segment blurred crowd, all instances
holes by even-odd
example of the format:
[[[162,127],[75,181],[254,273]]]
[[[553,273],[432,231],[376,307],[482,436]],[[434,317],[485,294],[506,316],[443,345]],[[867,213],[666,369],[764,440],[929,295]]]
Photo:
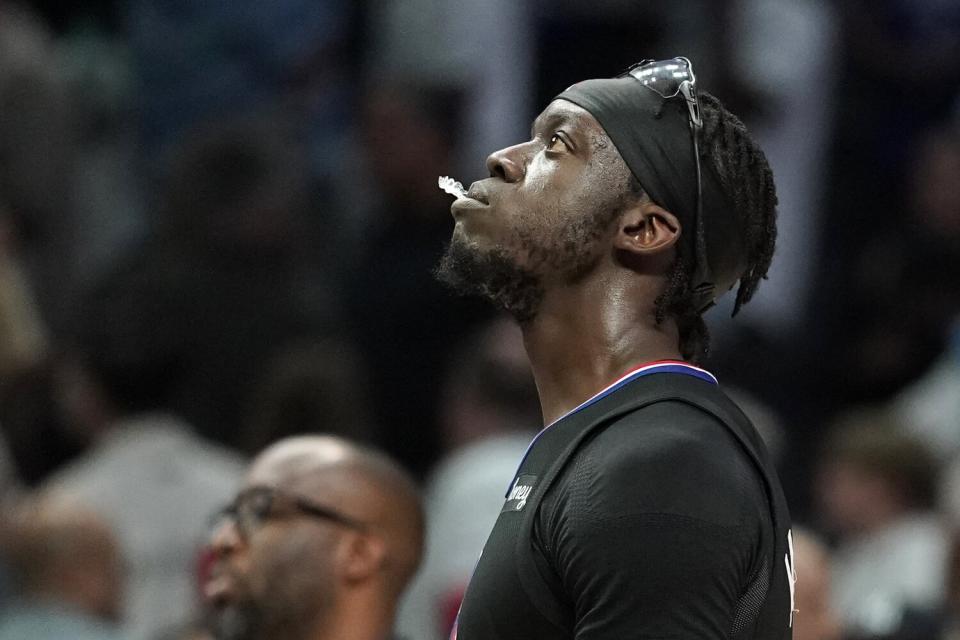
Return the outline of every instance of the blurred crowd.
[[[264,471],[263,451],[306,434],[326,434],[363,452],[382,450],[421,482],[427,530],[422,566],[396,612],[396,632],[410,640],[444,638],[516,464],[541,420],[519,329],[478,302],[453,298],[431,275],[452,228],[448,197],[435,186],[440,174],[468,183],[484,176],[486,154],[527,137],[530,121],[556,94],[578,79],[612,76],[642,58],[690,57],[702,85],[742,117],[768,154],[779,188],[779,232],[775,264],[753,303],[734,320],[724,304],[707,314],[714,340],[706,365],[744,406],[777,458],[797,528],[797,640],[956,640],[960,630],[960,0],[673,0],[669,2],[538,0],[297,0],[206,2],[0,0],[0,637],[160,640],[233,636],[208,621],[210,568],[232,548],[209,519]],[[335,564],[336,591],[358,595],[367,549],[357,541],[355,563]],[[374,519],[377,491],[351,496],[331,489],[315,495]],[[379,603],[388,618],[409,575],[387,561]],[[294,579],[309,569],[288,557],[292,589],[273,594],[281,604],[327,588]],[[236,497],[237,531],[246,526]]]

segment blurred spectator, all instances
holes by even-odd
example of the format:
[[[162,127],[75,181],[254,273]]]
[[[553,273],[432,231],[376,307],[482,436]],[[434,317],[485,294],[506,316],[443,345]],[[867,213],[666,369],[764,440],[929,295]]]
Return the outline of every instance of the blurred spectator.
[[[296,111],[300,138],[305,139],[318,174],[335,174],[352,116],[352,87],[349,81],[354,62],[348,54],[356,8],[347,0],[278,0],[268,3],[246,0],[224,3],[184,0],[174,6],[153,0],[137,0],[123,4],[123,18],[135,61],[145,157],[147,161],[196,128],[283,101]]]
[[[280,108],[267,108],[240,113],[212,124],[189,131],[168,152],[157,203],[159,234],[164,242],[187,254],[240,262],[242,258],[281,262],[292,257],[285,254],[305,232],[305,215],[311,203],[304,148],[287,113]]]
[[[903,432],[888,414],[875,410],[862,410],[841,417],[825,446],[817,480],[818,497],[825,525],[839,538],[834,565],[834,607],[841,617],[845,635],[870,637],[891,634],[901,627],[904,614],[909,609],[927,610],[939,606],[943,599],[949,543],[947,531],[934,511],[937,481],[936,462],[919,440]]]
[[[239,440],[242,450],[251,455],[282,438],[319,431],[358,442],[372,443],[375,438],[365,382],[367,375],[357,351],[346,341],[331,338],[313,343],[294,344],[284,352],[278,352],[267,365],[258,386],[250,398]]]
[[[64,266],[64,258],[71,255],[70,223],[68,209],[74,155],[76,150],[76,130],[56,54],[56,42],[43,22],[18,3],[0,2],[0,112],[3,116],[0,120],[0,224],[3,228],[3,254],[8,257],[16,253],[25,278],[35,287],[39,306],[48,325],[58,329],[70,308],[71,274]]]
[[[836,3],[842,23],[844,55],[840,71],[841,100],[838,104],[838,125],[836,129],[832,209],[846,214],[825,238],[832,249],[849,254],[851,246],[856,247],[858,237],[886,223],[897,223],[902,217],[899,207],[884,206],[896,200],[914,137],[948,115],[960,85],[960,1],[916,2],[909,0],[844,0]],[[822,266],[833,271],[839,264],[829,261]]]
[[[795,600],[796,609],[793,627],[793,640],[841,640],[841,630],[831,597],[832,561],[830,551],[811,532],[793,527],[794,568],[798,578],[796,585]]]
[[[0,380],[0,427],[18,478],[28,487],[38,486],[53,472],[79,454],[85,444],[83,436],[72,430],[57,401],[60,390],[55,363],[46,360],[35,366],[5,375]]]
[[[960,394],[955,393],[960,386],[960,316],[958,316],[944,352],[926,373],[894,398],[892,405],[904,424],[909,425],[915,434],[924,440],[941,461],[948,461],[956,458],[960,450]]]
[[[480,441],[507,434],[525,433],[538,430],[542,422],[538,397],[519,327],[510,318],[498,317],[481,326],[465,339],[462,347],[453,352],[447,361],[445,376],[440,392],[440,413],[442,429],[442,441],[446,452],[453,452]]]
[[[145,231],[136,168],[132,158],[132,119],[129,65],[124,44],[92,29],[72,31],[69,36],[54,39],[47,26],[24,8],[26,3],[2,3],[0,11],[0,110],[5,115],[0,121],[0,224],[6,227],[9,248],[20,261],[24,278],[34,285],[43,319],[56,337],[65,332],[80,292],[101,274],[117,252]]]
[[[215,637],[219,640],[303,640],[315,638],[381,640],[389,638],[397,601],[419,564],[423,537],[423,515],[419,495],[410,477],[388,457],[329,435],[286,439],[270,447],[253,461],[240,492],[213,533],[210,544],[215,558],[204,587]]]
[[[368,77],[378,84],[389,78],[406,78],[413,87],[431,84],[458,93],[461,98],[461,118],[458,126],[440,128],[439,133],[448,140],[456,138],[457,142],[440,174],[459,174],[465,184],[486,175],[486,168],[478,161],[493,151],[510,145],[526,137],[533,108],[531,87],[535,84],[534,71],[536,66],[532,3],[507,0],[489,0],[479,3],[468,0],[389,0],[370,4],[370,31],[372,36],[366,63]],[[417,163],[417,174],[435,181],[433,173]],[[386,155],[400,150],[393,148]]]
[[[61,276],[69,279],[71,291],[79,295],[106,274],[120,255],[142,240],[148,230],[143,191],[145,185],[143,166],[137,156],[137,118],[131,57],[127,42],[116,36],[109,36],[93,27],[93,19],[88,19],[57,41],[57,61],[70,110],[76,143],[70,175],[69,218],[61,232],[69,238],[69,253],[60,257]],[[77,299],[72,297],[64,308],[69,314]]]
[[[15,498],[21,491],[20,481],[18,477],[5,442],[0,436],[0,513],[4,512],[6,508]]]
[[[46,495],[73,499],[90,506],[113,527],[130,563],[131,577],[124,618],[131,638],[144,639],[189,615],[195,600],[195,585],[191,577],[208,514],[232,494],[239,482],[243,466],[238,457],[195,436],[189,425],[169,411],[171,393],[180,382],[192,334],[181,311],[181,292],[162,279],[131,270],[118,272],[87,297],[60,385],[63,405],[76,429],[90,441],[89,450],[45,483]]]
[[[711,331],[719,337],[720,329],[733,332],[746,319],[775,339],[794,338],[797,331],[803,329],[807,298],[818,256],[820,214],[825,196],[826,160],[833,123],[839,27],[835,9],[828,0],[748,0],[732,3],[729,14],[731,34],[725,39],[732,52],[726,79],[734,79],[750,90],[755,102],[745,118],[752,136],[761,144],[776,177],[778,234],[776,257],[768,274],[769,284],[761,288],[735,322],[729,320],[733,302],[721,303],[721,312],[712,313]]]
[[[841,363],[854,372],[845,385],[858,385],[850,390],[861,396],[866,390],[881,398],[924,372],[943,349],[953,321],[960,313],[960,290],[955,286],[960,279],[960,189],[956,177],[960,171],[960,127],[938,126],[917,141],[907,175],[909,188],[900,211],[907,212],[873,235],[861,251],[855,253],[856,259],[848,275],[851,288],[845,300],[851,324],[856,326],[856,333],[838,353]]]
[[[238,429],[250,397],[270,360],[293,344],[325,335],[340,321],[339,296],[325,269],[337,261],[331,252],[335,239],[313,234],[307,216],[314,202],[308,177],[304,147],[283,111],[271,111],[240,115],[186,137],[172,152],[157,205],[159,235],[131,258],[137,269],[167,281],[177,290],[177,304],[183,326],[191,341],[179,387],[173,392],[171,403],[204,435],[237,445]]]
[[[915,176],[941,172],[914,162],[917,139],[949,117],[960,88],[960,1],[915,2],[911,0],[845,0],[835,3],[841,20],[841,47],[844,54],[838,66],[837,107],[821,239],[823,248],[811,304],[810,339],[819,353],[829,353],[829,370],[816,376],[836,391],[834,402],[880,402],[922,373],[942,349],[943,327],[930,333],[955,303],[956,268],[939,251],[946,246],[929,233],[925,213],[918,209],[916,193],[931,186],[924,177],[918,185]],[[945,298],[940,308],[928,305],[939,295]]]
[[[942,607],[931,609],[911,609],[906,612],[901,629],[891,636],[885,636],[882,640],[960,640],[960,538],[954,535],[950,552],[949,564],[946,568],[947,576],[946,599]]]
[[[941,627],[938,640],[960,640],[960,536],[955,534],[951,551],[951,560],[949,566],[949,574],[946,605],[940,615],[933,617],[933,621]]]
[[[474,566],[502,506],[507,485],[534,433],[542,423],[538,398],[519,329],[511,319],[499,318],[478,330],[450,360],[442,390],[442,427],[448,453],[431,474],[426,491],[428,534],[423,568],[414,581],[402,605],[398,619],[398,630],[403,636],[419,640],[445,640],[448,636]]]
[[[878,204],[877,216],[861,228],[862,234],[843,247],[843,262],[834,262],[829,274],[821,274],[811,309],[814,315],[804,326],[804,337],[784,345],[772,344],[761,335],[745,335],[723,352],[722,366],[713,367],[727,378],[735,371],[737,382],[763,394],[804,433],[804,438],[794,438],[791,459],[798,461],[792,478],[808,478],[816,453],[811,443],[820,442],[818,425],[827,423],[828,417],[858,402],[893,403],[904,427],[919,435],[943,461],[960,449],[958,394],[954,393],[955,377],[951,341],[960,309],[960,193],[956,176],[960,170],[960,134],[956,124],[940,123],[909,144],[913,152],[896,180],[901,191]],[[802,491],[788,491],[794,516],[803,508]],[[900,212],[895,220],[885,220],[887,209]],[[835,225],[847,224],[845,211]],[[784,355],[769,357],[780,346]],[[882,181],[871,176],[871,184]]]
[[[11,221],[4,211],[4,205],[0,200],[0,377],[5,377],[38,364],[45,357],[48,347],[47,332],[39,313],[34,294],[22,266],[15,255],[15,239]]]
[[[912,187],[909,205],[913,223],[906,233],[892,233],[874,255],[882,257],[885,264],[882,275],[884,281],[894,280],[881,295],[908,292],[917,328],[913,331],[946,346],[941,355],[921,378],[900,394],[895,403],[904,418],[943,458],[960,453],[960,394],[955,393],[960,375],[960,290],[955,284],[960,281],[960,182],[956,177],[960,172],[960,119],[952,123],[939,126],[925,135],[916,145],[910,183]],[[875,268],[872,278],[880,275]]]
[[[48,359],[50,349],[48,331],[41,317],[34,292],[18,254],[16,232],[0,191],[0,437],[2,441],[4,476],[0,490],[0,502],[6,494],[7,480],[20,479],[33,486],[53,469],[77,453],[77,448],[64,431],[63,422],[52,401],[53,381]]]
[[[371,173],[369,178],[380,197],[365,227],[354,274],[346,280],[352,335],[371,367],[369,383],[373,390],[373,407],[384,445],[415,469],[424,470],[437,455],[439,435],[436,411],[437,392],[445,357],[470,330],[491,314],[480,301],[465,299],[451,300],[451,293],[431,275],[452,233],[451,198],[437,188],[437,176],[449,173],[453,132],[460,129],[458,95],[442,88],[385,83],[373,86],[366,98],[363,119],[363,142]]]
[[[42,502],[21,507],[4,535],[3,550],[11,565],[16,596],[14,600],[0,612],[0,640],[120,640],[118,624],[122,606],[124,567],[121,551],[110,529],[102,519],[80,507],[63,503]]]

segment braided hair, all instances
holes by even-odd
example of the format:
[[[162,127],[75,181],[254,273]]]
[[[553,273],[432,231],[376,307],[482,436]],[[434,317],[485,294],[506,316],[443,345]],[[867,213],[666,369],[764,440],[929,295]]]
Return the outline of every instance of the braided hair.
[[[734,314],[753,297],[761,279],[765,278],[773,256],[776,234],[776,211],[777,197],[772,173],[766,158],[759,146],[750,136],[744,124],[709,93],[701,92],[699,98],[703,127],[700,133],[700,159],[710,161],[721,186],[745,230],[744,248],[747,253],[746,268],[739,281],[734,310]],[[709,347],[709,333],[700,311],[695,304],[693,275],[695,257],[686,255],[682,247],[678,245],[677,256],[668,277],[667,285],[655,302],[656,322],[660,323],[668,316],[674,318],[680,334],[680,349],[684,359],[696,361],[707,354]],[[641,187],[639,183],[631,186],[633,191]]]

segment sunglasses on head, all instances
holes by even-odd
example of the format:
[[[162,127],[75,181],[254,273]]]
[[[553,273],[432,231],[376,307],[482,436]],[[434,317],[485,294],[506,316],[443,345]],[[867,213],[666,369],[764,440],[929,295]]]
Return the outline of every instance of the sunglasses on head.
[[[696,86],[696,77],[690,61],[683,56],[659,61],[645,60],[633,65],[624,72],[620,77],[633,77],[646,87],[667,100],[681,96],[687,107],[696,171],[696,204],[694,224],[695,232],[695,284],[698,295],[709,294],[710,303],[707,307],[712,304],[712,285],[706,254],[706,246],[702,223],[702,187],[701,166],[699,150],[699,135],[703,126]]]

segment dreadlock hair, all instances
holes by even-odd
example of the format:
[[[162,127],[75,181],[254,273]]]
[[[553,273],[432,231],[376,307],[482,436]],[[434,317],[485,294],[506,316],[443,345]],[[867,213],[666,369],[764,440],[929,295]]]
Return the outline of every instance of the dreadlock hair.
[[[700,159],[710,162],[723,190],[745,230],[744,249],[747,253],[746,268],[739,281],[734,310],[734,314],[753,297],[761,279],[765,279],[773,255],[776,236],[776,213],[777,197],[772,173],[764,153],[750,136],[744,124],[711,94],[701,91],[699,98],[703,127],[700,133]],[[707,354],[709,347],[709,333],[700,311],[694,303],[692,276],[696,258],[686,255],[683,246],[678,245],[678,251],[665,288],[655,301],[656,320],[659,325],[668,315],[677,322],[680,338],[680,351],[685,359],[695,362]],[[639,183],[631,188],[639,189]]]

